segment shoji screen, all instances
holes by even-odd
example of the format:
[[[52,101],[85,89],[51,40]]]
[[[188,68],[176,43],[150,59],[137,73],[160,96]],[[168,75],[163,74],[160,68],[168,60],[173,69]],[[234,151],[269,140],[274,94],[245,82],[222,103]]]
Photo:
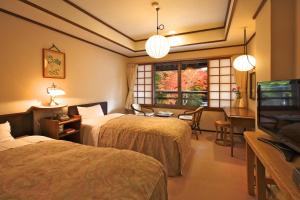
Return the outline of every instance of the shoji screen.
[[[136,82],[134,88],[134,99],[135,103],[142,104],[152,104],[152,65],[139,65],[137,69],[137,77]]]
[[[229,107],[233,104],[231,102],[233,101],[235,97],[232,91],[233,88],[236,87],[233,73],[233,69],[231,66],[231,62],[230,58],[225,58],[223,59],[218,59],[210,60],[209,63],[209,106],[212,107]]]

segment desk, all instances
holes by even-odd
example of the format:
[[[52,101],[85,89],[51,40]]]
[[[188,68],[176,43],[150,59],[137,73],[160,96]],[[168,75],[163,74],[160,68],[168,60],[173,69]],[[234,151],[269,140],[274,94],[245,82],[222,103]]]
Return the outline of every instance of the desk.
[[[233,156],[233,150],[234,144],[233,135],[233,131],[234,127],[237,127],[242,128],[248,130],[253,130],[255,127],[255,114],[251,110],[244,108],[223,108],[225,114],[227,119],[231,122],[230,129],[231,147],[231,156]]]
[[[244,134],[247,144],[246,143],[247,161],[247,173],[248,193],[253,196],[256,195],[257,200],[266,200],[266,182],[267,182],[265,174],[267,170],[269,175],[278,187],[280,191],[277,195],[278,195],[278,199],[299,200],[300,198],[300,191],[295,184],[292,179],[292,173],[295,167],[300,167],[300,158],[299,158],[292,162],[287,162],[283,157],[279,151],[270,145],[257,140],[258,137],[262,137],[264,138],[271,139],[271,137],[261,131],[254,132],[245,132]],[[256,170],[256,177],[255,175]]]

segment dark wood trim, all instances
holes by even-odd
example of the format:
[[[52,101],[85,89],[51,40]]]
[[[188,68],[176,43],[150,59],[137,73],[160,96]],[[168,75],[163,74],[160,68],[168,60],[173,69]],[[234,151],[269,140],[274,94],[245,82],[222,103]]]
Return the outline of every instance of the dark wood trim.
[[[71,6],[87,15],[92,18],[106,26],[120,34],[129,39],[132,41],[137,41],[135,40],[129,36],[125,34],[119,30],[115,28],[109,24],[105,22],[89,12],[84,9],[73,2],[69,0],[63,0],[63,1]]]
[[[33,20],[17,14],[6,10],[1,8],[0,7],[0,12],[2,12],[4,13],[15,17],[26,21],[40,26],[45,28],[62,34],[78,40],[100,48],[106,50],[123,56],[128,58],[130,57],[126,55],[113,50],[95,43],[89,41],[71,34],[65,32],[49,26],[39,22]]]
[[[206,48],[198,49],[188,50],[173,52],[169,52],[169,54],[184,53],[198,51],[209,50],[218,49],[225,48],[238,47],[245,46],[242,44],[238,44],[236,45],[232,45],[224,46],[216,47]],[[144,57],[148,57],[148,55],[140,55],[136,56],[129,56],[129,58]]]
[[[111,39],[96,32],[81,25],[63,17],[62,16],[52,12],[51,11],[44,8],[38,5],[33,3],[26,0],[19,0],[19,1],[37,9],[46,13],[54,17],[58,18],[63,21],[73,25],[81,29],[99,37],[113,43],[122,47],[130,51],[135,52],[136,52],[135,50],[119,43]]]
[[[231,27],[232,21],[236,8],[237,2],[239,0],[234,0],[232,7],[231,12],[229,19],[228,26],[226,30],[225,36],[224,40],[226,41],[227,40],[229,31]]]
[[[256,35],[256,31],[255,33],[253,33],[251,37],[250,37],[246,43],[247,46],[252,40],[253,40]]]
[[[69,0],[62,0],[66,3],[84,13],[97,21],[110,28],[127,38],[135,42],[145,41],[149,38],[145,39],[134,39],[119,30],[115,28],[109,24],[100,19],[86,10],[74,3]],[[175,36],[188,34],[192,34],[200,32],[210,31],[220,29],[224,29],[226,25],[227,20],[230,7],[231,3],[232,0],[229,0],[224,21],[224,25],[220,27],[221,26],[211,28],[195,30],[196,31],[181,32],[181,33],[165,35],[165,37],[170,37]]]
[[[195,31],[183,32],[174,34],[164,35],[166,37],[170,37],[182,35],[192,34],[197,33],[211,31],[215,30],[224,29],[224,28],[222,25],[221,27],[217,27],[204,29],[196,30]],[[134,42],[136,42],[147,41],[148,37],[147,39],[142,39],[134,40]]]
[[[227,21],[230,10],[230,5],[231,7],[232,0],[229,0],[228,2],[227,9],[224,21],[223,28],[227,27],[226,26]]]
[[[265,4],[267,1],[268,0],[262,0],[255,12],[252,18],[254,20],[255,20],[263,8]]]

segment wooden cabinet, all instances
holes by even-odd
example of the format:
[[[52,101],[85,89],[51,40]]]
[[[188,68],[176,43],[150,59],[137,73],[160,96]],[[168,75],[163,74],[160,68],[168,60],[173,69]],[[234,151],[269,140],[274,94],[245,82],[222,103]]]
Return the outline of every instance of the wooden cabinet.
[[[57,119],[47,118],[41,119],[40,124],[41,130],[41,134],[48,137],[55,139],[62,139],[71,141],[76,142],[80,142],[80,137],[81,117],[78,115],[73,115],[69,120],[63,121],[55,120]]]

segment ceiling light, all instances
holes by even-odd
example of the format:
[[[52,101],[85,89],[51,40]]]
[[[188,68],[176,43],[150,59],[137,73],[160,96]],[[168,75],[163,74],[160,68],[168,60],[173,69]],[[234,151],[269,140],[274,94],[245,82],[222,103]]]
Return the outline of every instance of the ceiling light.
[[[233,60],[233,66],[236,70],[241,71],[247,71],[251,70],[255,67],[256,63],[256,60],[254,56],[248,55],[247,50],[246,33],[246,28],[244,28],[244,54],[239,56]]]
[[[164,25],[162,24],[158,25],[158,17],[159,5],[157,2],[153,2],[152,5],[156,10],[157,14],[157,25],[156,29],[157,29],[156,35],[151,36],[146,42],[145,46],[147,54],[151,57],[156,58],[161,58],[167,55],[170,49],[170,47],[169,40],[165,37],[161,35],[158,34],[158,31],[164,29]]]

